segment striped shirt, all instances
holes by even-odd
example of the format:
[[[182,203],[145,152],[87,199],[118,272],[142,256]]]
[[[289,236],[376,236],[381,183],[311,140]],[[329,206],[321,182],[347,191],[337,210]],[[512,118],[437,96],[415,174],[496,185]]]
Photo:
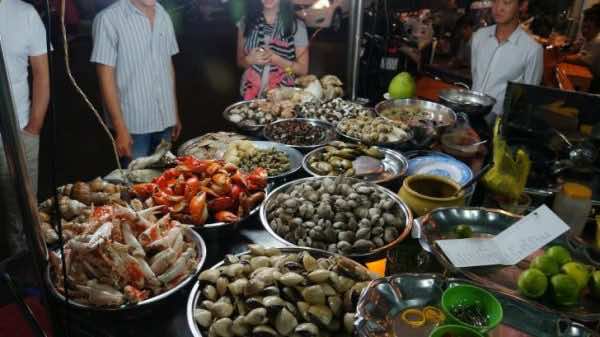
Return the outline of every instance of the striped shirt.
[[[176,105],[172,69],[172,56],[179,52],[172,22],[168,14],[160,4],[156,4],[156,14],[153,27],[147,17],[128,0],[120,0],[98,14],[94,20],[93,29],[94,45],[90,62],[111,66],[115,68],[117,85],[124,122],[131,134],[142,134],[158,132],[176,124]]]

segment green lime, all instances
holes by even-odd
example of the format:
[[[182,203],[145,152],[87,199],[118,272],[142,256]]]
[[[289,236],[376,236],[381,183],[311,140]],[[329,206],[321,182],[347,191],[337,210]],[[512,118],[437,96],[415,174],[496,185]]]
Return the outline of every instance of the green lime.
[[[574,279],[579,290],[581,290],[586,287],[591,276],[591,272],[589,267],[581,263],[577,262],[570,262],[562,266],[562,272],[570,276]]]
[[[568,275],[564,274],[559,274],[552,277],[551,280],[553,298],[556,304],[566,306],[572,306],[576,304],[578,300],[579,296],[579,289],[577,286],[577,281],[572,277]]]
[[[530,265],[530,268],[534,268],[539,270],[543,272],[547,276],[552,276],[557,274],[560,272],[560,268],[557,262],[552,258],[548,256],[542,255],[543,256],[538,256],[534,259]]]
[[[548,285],[548,279],[544,273],[537,269],[528,269],[522,273],[519,277],[518,282],[518,288],[521,293],[526,296],[532,298],[538,298],[542,296],[546,292]]]
[[[571,255],[569,251],[565,248],[561,246],[552,246],[546,250],[545,255],[550,257],[552,258],[561,266],[567,263],[572,261]]]
[[[465,224],[462,224],[455,227],[454,231],[457,236],[462,239],[467,238],[471,238],[473,233],[472,228],[469,226]]]

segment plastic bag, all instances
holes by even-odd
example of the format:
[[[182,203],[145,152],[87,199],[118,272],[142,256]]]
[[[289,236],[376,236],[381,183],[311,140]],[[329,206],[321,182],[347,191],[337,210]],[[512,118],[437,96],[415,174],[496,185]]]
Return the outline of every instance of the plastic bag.
[[[528,154],[522,149],[518,149],[514,157],[510,148],[500,133],[500,127],[501,119],[498,119],[495,124],[493,140],[493,159],[494,165],[484,177],[483,182],[486,188],[493,193],[499,196],[512,200],[517,201],[525,188],[530,170],[531,164]]]

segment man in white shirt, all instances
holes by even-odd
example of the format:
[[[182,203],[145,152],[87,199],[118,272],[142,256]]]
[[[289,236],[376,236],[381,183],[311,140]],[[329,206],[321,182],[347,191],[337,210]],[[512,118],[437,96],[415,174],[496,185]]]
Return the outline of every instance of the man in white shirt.
[[[50,97],[48,61],[45,28],[36,10],[30,5],[20,0],[0,0],[0,44],[8,73],[9,82],[18,120],[18,127],[22,129],[21,139],[26,157],[28,172],[31,179],[34,192],[37,192],[39,144],[39,135],[42,128]],[[8,169],[3,145],[0,149],[0,194],[2,211],[0,232],[11,253],[16,253],[25,247],[22,225],[17,203],[16,196]],[[31,64],[33,86],[30,100],[30,92],[28,78],[28,68]]]
[[[110,117],[110,121],[116,135],[117,148],[125,167],[131,159],[149,155],[162,140],[177,139],[181,130],[181,123],[178,115],[175,91],[175,73],[171,57],[179,52],[172,22],[164,8],[154,0],[119,0],[98,14],[94,21],[93,28],[94,46],[90,62],[96,63],[104,105]]]
[[[491,124],[496,116],[503,115],[503,107],[507,85],[509,81],[538,85],[542,82],[543,70],[543,48],[521,28],[519,23],[520,7],[526,0],[494,0],[492,10],[496,24],[479,30],[473,35],[471,66],[473,82],[473,90],[485,93],[495,98],[497,102],[493,109],[493,113],[487,116],[486,120]]]

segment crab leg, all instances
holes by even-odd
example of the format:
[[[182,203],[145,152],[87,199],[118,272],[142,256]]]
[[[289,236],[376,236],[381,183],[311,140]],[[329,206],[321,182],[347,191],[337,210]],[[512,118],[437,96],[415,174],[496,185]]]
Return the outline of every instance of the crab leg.
[[[166,272],[158,276],[159,280],[164,283],[167,283],[174,279],[178,276],[186,271],[187,261],[194,256],[195,252],[193,248],[188,248],[175,262]]]
[[[144,258],[140,257],[136,257],[136,259],[139,265],[140,266],[145,278],[148,282],[148,284],[152,286],[156,286],[160,285],[160,283],[155,274]]]
[[[147,246],[147,250],[152,251],[161,251],[169,247],[173,246],[175,241],[182,231],[182,227],[175,227],[169,231],[165,236],[159,239],[154,241]]]
[[[125,299],[122,293],[115,289],[109,286],[99,284],[93,281],[89,281],[86,285],[75,285],[76,289],[81,291],[87,294],[87,300],[91,303],[96,305],[107,306],[111,306],[120,305],[124,303]]]
[[[135,237],[128,223],[124,222],[122,226],[123,237],[126,244],[130,246],[132,249],[132,255],[135,257],[143,257],[146,255],[144,250],[141,245]]]
[[[160,274],[164,272],[174,263],[177,258],[177,252],[171,248],[167,248],[167,249],[155,255],[151,260],[151,269],[156,275]]]

